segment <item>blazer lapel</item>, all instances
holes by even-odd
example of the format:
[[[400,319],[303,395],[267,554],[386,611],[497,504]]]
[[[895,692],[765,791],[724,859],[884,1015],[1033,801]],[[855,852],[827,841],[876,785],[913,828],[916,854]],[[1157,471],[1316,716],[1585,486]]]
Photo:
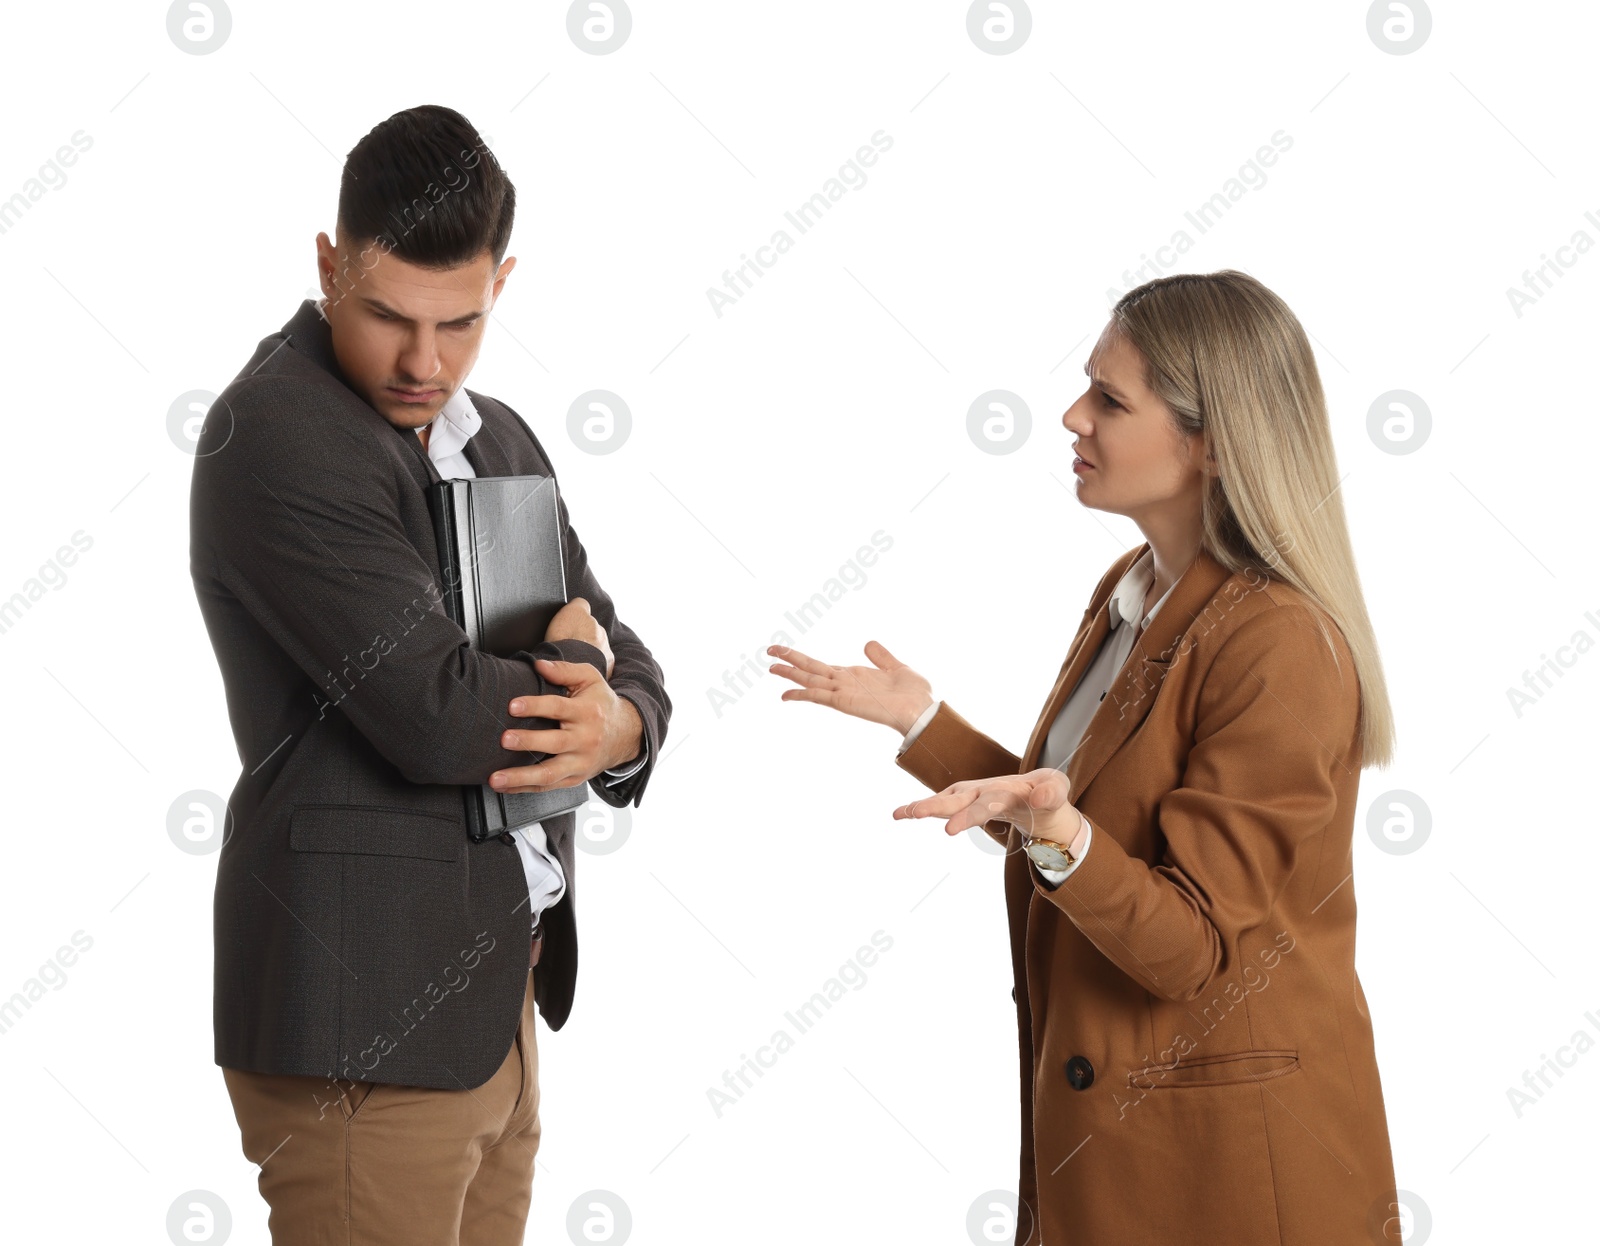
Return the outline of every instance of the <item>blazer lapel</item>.
[[[1051,726],[1110,631],[1109,604],[1117,584],[1130,567],[1140,559],[1149,546],[1145,543],[1123,555],[1113,567],[1086,611],[1077,636],[1073,640],[1062,668],[1030,735],[1022,759],[1021,773],[1036,768]]]
[[[1086,728],[1082,738],[1063,768],[1071,787],[1071,798],[1075,803],[1102,768],[1146,719],[1169,670],[1186,647],[1179,643],[1213,604],[1213,599],[1232,573],[1202,549],[1133,647]],[[1074,648],[1030,738],[1021,768],[1024,773],[1037,767],[1051,726],[1110,631],[1110,590],[1081,641]],[[1144,546],[1133,557],[1142,557]]]
[[[493,428],[489,413],[490,401],[467,390],[467,395],[480,419],[479,430],[466,442],[463,452],[478,476],[494,477],[531,474],[517,469],[511,454]]]
[[[1061,671],[1031,732],[1022,759],[1022,773],[1036,768],[1050,727],[1110,631],[1109,606],[1111,595],[1110,590],[1093,610],[1069,650]]]

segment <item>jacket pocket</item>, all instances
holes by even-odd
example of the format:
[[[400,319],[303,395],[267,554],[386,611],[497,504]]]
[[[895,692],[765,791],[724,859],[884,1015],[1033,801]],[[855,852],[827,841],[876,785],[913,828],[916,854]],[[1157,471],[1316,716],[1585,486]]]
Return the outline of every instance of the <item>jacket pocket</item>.
[[[409,810],[354,805],[315,804],[296,806],[290,817],[289,846],[296,851],[409,857],[452,862],[460,861],[464,848],[465,828],[453,819]]]
[[[1178,1089],[1257,1082],[1291,1074],[1300,1068],[1297,1049],[1267,1049],[1181,1058],[1169,1065],[1156,1064],[1130,1071],[1127,1080],[1129,1088],[1144,1090]]]

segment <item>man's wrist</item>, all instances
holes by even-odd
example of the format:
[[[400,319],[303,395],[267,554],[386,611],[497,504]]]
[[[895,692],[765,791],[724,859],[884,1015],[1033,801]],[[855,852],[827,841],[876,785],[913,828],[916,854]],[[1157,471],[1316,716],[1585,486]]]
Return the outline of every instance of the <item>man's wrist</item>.
[[[623,740],[621,747],[630,748],[629,753],[603,768],[608,771],[621,769],[634,765],[642,758],[646,744],[642,717],[636,705],[628,697],[617,695],[614,713],[622,715],[624,724],[620,733]]]

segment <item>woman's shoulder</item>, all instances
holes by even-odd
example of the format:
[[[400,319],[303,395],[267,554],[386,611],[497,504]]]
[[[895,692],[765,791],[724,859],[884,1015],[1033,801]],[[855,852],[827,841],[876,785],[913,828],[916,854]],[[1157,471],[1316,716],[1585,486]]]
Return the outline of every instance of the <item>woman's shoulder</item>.
[[[1339,626],[1312,596],[1263,571],[1246,569],[1228,575],[1206,612],[1216,615],[1210,627],[1197,615],[1192,642],[1210,683],[1226,684],[1241,679],[1258,681],[1264,677],[1280,688],[1290,684],[1317,701],[1353,702],[1356,686],[1354,659]]]
[[[1229,583],[1237,581],[1245,593],[1243,610],[1238,611],[1232,627],[1225,630],[1224,635],[1230,635],[1247,624],[1254,624],[1254,631],[1271,634],[1284,642],[1296,636],[1325,636],[1334,643],[1338,656],[1343,659],[1348,657],[1348,649],[1339,628],[1331,616],[1309,595],[1284,580],[1259,570],[1235,572]]]
[[[1233,638],[1246,629],[1257,643],[1264,641],[1310,650],[1312,639],[1337,667],[1350,662],[1350,653],[1339,627],[1311,596],[1259,566],[1247,566],[1231,570],[1203,549],[1193,570],[1205,584],[1201,597],[1189,596],[1188,604],[1192,619],[1181,620],[1175,643],[1178,651],[1214,656]],[[1115,590],[1119,582],[1150,548],[1143,542],[1119,555],[1106,569],[1095,588],[1086,616],[1093,613]],[[1249,646],[1235,645],[1235,651]]]

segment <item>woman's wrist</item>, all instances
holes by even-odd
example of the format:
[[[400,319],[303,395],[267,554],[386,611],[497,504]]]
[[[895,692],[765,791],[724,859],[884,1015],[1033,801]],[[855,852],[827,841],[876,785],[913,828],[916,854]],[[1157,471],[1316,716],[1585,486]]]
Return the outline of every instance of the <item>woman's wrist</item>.
[[[1075,810],[1079,820],[1079,824],[1067,846],[1069,854],[1075,859],[1082,854],[1088,835],[1089,826],[1088,821],[1081,812]]]
[[[924,717],[932,707],[938,704],[938,699],[930,697],[910,712],[909,718],[902,727],[899,723],[890,723],[892,727],[903,736],[909,734]]]

